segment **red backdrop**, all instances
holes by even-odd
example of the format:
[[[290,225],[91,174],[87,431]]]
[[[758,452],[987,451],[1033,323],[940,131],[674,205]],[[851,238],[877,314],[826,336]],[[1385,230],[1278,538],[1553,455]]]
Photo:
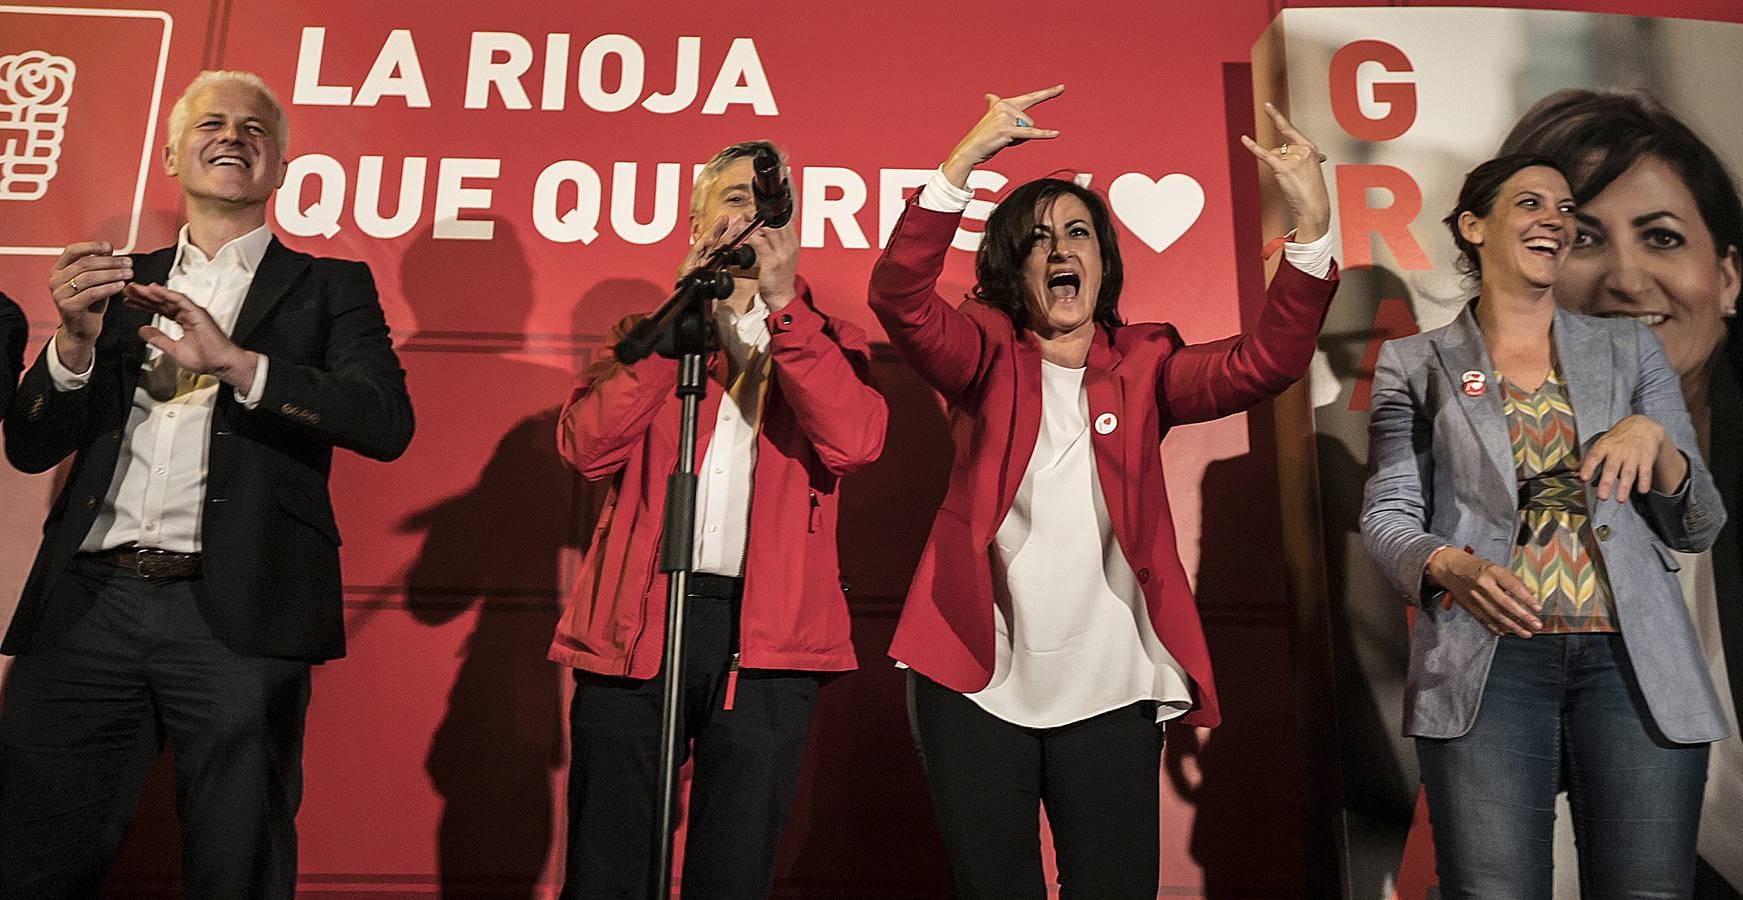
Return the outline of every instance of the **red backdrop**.
[[[146,250],[174,241],[179,194],[156,165],[168,105],[199,68],[251,68],[275,87],[290,116],[294,176],[272,211],[278,234],[298,249],[370,262],[408,372],[420,426],[409,453],[389,466],[342,456],[332,479],[343,532],[350,656],[316,672],[306,751],[307,796],[301,817],[303,887],[310,895],[480,890],[526,895],[549,890],[561,853],[566,674],[543,660],[562,592],[590,533],[591,491],[557,462],[551,434],[569,381],[619,316],[657,303],[684,246],[692,168],[726,142],[768,136],[790,149],[800,205],[802,268],[826,310],[877,329],[863,302],[865,278],[903,192],[919,182],[982,110],[982,91],[1011,93],[1063,81],[1069,90],[1036,113],[1063,138],[1013,149],[988,168],[985,199],[1003,185],[1069,167],[1113,195],[1127,268],[1126,317],[1174,320],[1191,340],[1236,332],[1262,294],[1257,166],[1233,138],[1252,126],[1249,50],[1281,3],[1240,0],[1215,7],[1096,0],[1031,11],[1008,4],[891,2],[838,8],[796,2],[584,5],[163,0],[150,16],[103,14],[132,4],[96,4],[79,16],[0,5],[0,57],[38,48],[77,62],[57,175],[40,201],[0,201],[0,287],[27,306],[38,341],[53,328],[44,280],[52,258],[29,251],[97,236]],[[1298,736],[1291,656],[1270,422],[1263,412],[1172,433],[1165,444],[1185,562],[1196,577],[1229,720],[1210,741],[1178,728],[1169,737],[1162,826],[1165,893],[1300,895],[1327,869],[1305,854],[1324,825],[1303,816],[1303,761],[1317,758]],[[938,896],[948,882],[905,722],[900,679],[882,654],[942,482],[949,441],[932,395],[882,347],[878,372],[894,412],[886,457],[846,485],[840,543],[863,669],[826,689],[779,871],[782,892],[806,896]],[[152,890],[174,884],[173,805],[159,779],[114,876],[125,887]],[[22,579],[51,482],[5,473],[5,595]],[[1732,0],[1593,0],[1513,5],[1739,20]],[[969,252],[954,254],[944,280],[958,294],[971,280]]]

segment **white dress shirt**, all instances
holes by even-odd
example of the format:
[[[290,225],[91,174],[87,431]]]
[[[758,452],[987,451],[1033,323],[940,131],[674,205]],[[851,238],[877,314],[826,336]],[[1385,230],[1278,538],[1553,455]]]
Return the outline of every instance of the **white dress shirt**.
[[[693,562],[693,571],[732,577],[742,576],[747,543],[752,483],[756,458],[756,444],[771,367],[767,321],[770,310],[758,294],[741,316],[724,303],[716,304],[715,321],[721,344],[731,363],[714,430],[698,472],[697,512]]]
[[[80,549],[89,552],[131,545],[181,552],[200,552],[211,420],[221,383],[215,375],[192,375],[154,348],[148,346],[109,490]],[[241,306],[272,237],[265,225],[225,244],[212,259],[189,241],[186,225],[179,234],[176,257],[166,285],[207,310],[226,335],[234,328]],[[81,390],[90,381],[91,371],[71,373],[51,346],[46,361],[57,391]],[[260,354],[250,393],[236,392],[236,399],[251,409],[264,393],[268,359]],[[176,322],[155,315],[151,324],[173,340],[183,333]]]

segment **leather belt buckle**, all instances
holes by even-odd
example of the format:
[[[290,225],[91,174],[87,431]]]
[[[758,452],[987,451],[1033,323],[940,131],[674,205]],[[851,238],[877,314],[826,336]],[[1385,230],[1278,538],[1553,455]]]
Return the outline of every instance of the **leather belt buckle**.
[[[139,548],[132,553],[134,563],[132,567],[138,576],[147,580],[164,580],[194,577],[200,573],[200,558],[198,554],[180,553],[153,548]]]

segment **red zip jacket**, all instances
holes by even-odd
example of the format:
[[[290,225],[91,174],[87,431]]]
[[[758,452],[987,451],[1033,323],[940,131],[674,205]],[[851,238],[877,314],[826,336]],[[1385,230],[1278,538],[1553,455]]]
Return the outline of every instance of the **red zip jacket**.
[[[866,335],[852,323],[823,316],[812,304],[809,289],[801,279],[795,300],[769,316],[771,369],[753,474],[738,661],[742,668],[844,671],[855,668],[848,611],[840,583],[835,534],[839,478],[880,455],[888,411],[870,376]],[[667,476],[676,468],[680,405],[675,396],[677,363],[654,355],[627,367],[609,353],[581,373],[559,420],[559,453],[589,480],[613,479],[597,528],[548,654],[551,661],[602,674],[647,679],[658,674],[663,649],[667,579],[657,560]],[[699,413],[696,460],[701,465],[723,396],[719,378],[712,378]],[[710,361],[711,374],[725,363],[717,352]]]
[[[948,493],[935,519],[893,638],[889,655],[952,690],[969,694],[987,687],[994,667],[993,577],[989,547],[1012,503],[1028,466],[1041,424],[1042,350],[1031,332],[1018,333],[1005,313],[971,300],[954,309],[934,289],[961,215],[931,211],[910,203],[870,279],[871,305],[899,352],[947,401],[956,442]],[[1159,445],[1167,427],[1220,418],[1275,395],[1304,375],[1337,281],[1306,276],[1285,261],[1270,284],[1268,303],[1251,334],[1187,346],[1171,324],[1141,323],[1096,331],[1085,375],[1093,452],[1115,537],[1137,576],[1156,634],[1192,680],[1195,707],[1183,718],[1190,725],[1215,726],[1220,714],[1206,643],[1176,544]]]

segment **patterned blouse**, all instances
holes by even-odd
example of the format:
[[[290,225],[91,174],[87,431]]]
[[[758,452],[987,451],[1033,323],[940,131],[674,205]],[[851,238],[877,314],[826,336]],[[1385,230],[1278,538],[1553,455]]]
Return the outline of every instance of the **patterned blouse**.
[[[1580,462],[1574,415],[1560,372],[1554,368],[1535,392],[1527,392],[1501,377],[1502,400],[1519,486],[1519,531],[1509,567],[1542,601],[1542,633],[1616,632],[1620,630],[1614,601],[1588,518],[1586,486],[1578,477]]]

